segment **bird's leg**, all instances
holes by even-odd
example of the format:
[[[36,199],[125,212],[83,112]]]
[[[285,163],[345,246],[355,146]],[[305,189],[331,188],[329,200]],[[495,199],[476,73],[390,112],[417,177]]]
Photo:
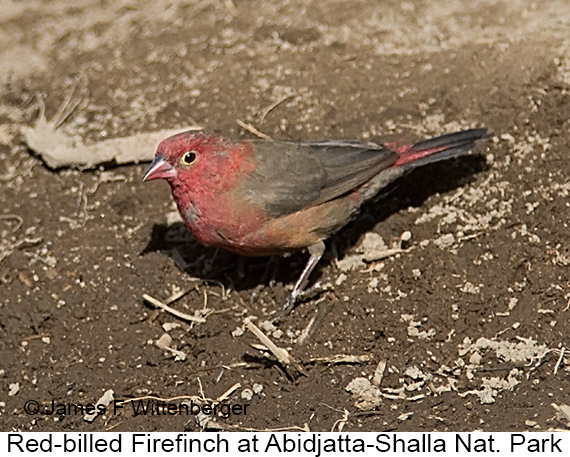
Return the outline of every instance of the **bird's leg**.
[[[308,250],[310,257],[301,275],[297,281],[292,291],[288,297],[282,309],[282,313],[285,314],[291,311],[296,301],[302,293],[308,282],[309,276],[323,255],[325,250],[325,245],[323,241],[318,242],[309,246]]]

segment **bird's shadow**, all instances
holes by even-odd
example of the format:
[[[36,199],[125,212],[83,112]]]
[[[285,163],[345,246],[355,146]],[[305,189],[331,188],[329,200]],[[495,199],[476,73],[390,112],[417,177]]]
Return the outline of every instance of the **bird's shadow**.
[[[238,291],[252,289],[262,285],[267,285],[273,280],[287,284],[293,284],[298,278],[308,259],[306,252],[297,252],[285,257],[244,257],[222,250],[202,246],[190,235],[182,222],[169,226],[158,224],[153,226],[151,237],[141,254],[160,251],[171,257],[180,268],[190,275],[205,280],[215,280]],[[358,242],[361,236],[392,215],[409,207],[419,207],[434,193],[445,193],[476,180],[477,174],[488,169],[485,159],[482,155],[472,155],[429,165],[414,170],[391,185],[375,198],[364,204],[358,216],[328,240],[327,247],[334,243],[336,256],[332,256],[329,248],[311,276],[311,284],[320,277],[319,267],[330,263],[333,257],[342,258],[347,251]]]

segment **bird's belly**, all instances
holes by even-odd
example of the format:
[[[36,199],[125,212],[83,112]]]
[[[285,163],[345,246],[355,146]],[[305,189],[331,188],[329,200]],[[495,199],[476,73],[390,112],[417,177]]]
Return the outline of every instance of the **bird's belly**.
[[[267,218],[262,212],[249,211],[245,212],[227,211],[213,211],[203,212],[195,208],[181,212],[188,228],[200,243],[207,246],[221,248],[246,256],[261,256],[279,254],[304,248],[327,238],[347,223],[357,211],[359,206],[359,201],[350,195],[276,218]]]
[[[247,251],[253,249],[271,254],[289,252],[310,246],[329,237],[349,222],[358,209],[359,205],[350,195],[345,197],[314,206],[277,218],[266,221],[259,229],[249,234],[240,241],[240,248],[244,252],[234,251],[248,255],[267,255],[265,254],[248,254]]]
[[[241,255],[250,256],[261,256],[279,254],[285,251],[271,242],[266,242],[265,239],[252,237],[253,232],[244,233],[239,227],[235,231],[235,227],[227,227],[221,226],[213,227],[206,224],[194,224],[188,227],[196,239],[202,244],[209,247],[222,248]]]

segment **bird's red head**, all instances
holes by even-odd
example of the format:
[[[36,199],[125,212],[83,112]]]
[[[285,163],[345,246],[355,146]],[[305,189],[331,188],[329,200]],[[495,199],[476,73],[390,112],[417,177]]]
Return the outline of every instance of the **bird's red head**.
[[[162,141],[159,145],[156,152],[155,158],[143,177],[143,181],[159,179],[165,179],[171,182],[181,178],[186,175],[191,174],[196,174],[196,168],[204,168],[204,164],[198,164],[204,160],[209,161],[208,156],[214,155],[218,149],[223,149],[225,145],[221,144],[217,137],[200,132],[188,131],[170,137]]]
[[[210,193],[220,191],[227,188],[233,184],[242,171],[248,172],[250,167],[248,159],[252,151],[250,143],[232,142],[221,137],[203,132],[187,131],[170,137],[162,141],[157,149],[155,158],[144,175],[143,180],[167,179],[173,190],[196,193]]]

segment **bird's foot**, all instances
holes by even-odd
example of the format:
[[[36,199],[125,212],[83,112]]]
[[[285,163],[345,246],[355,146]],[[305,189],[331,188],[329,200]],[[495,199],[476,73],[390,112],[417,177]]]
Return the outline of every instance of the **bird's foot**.
[[[293,290],[288,296],[285,302],[282,306],[281,309],[281,313],[284,315],[289,314],[292,310],[297,302],[303,295],[303,291],[299,290]]]
[[[277,320],[290,312],[298,300],[312,295],[313,292],[320,289],[320,283],[317,283],[308,289],[304,289],[307,284],[309,276],[324,253],[325,247],[323,240],[316,243],[308,247],[310,257],[304,269],[282,308],[275,316],[273,320]]]
[[[296,301],[302,301],[309,300],[315,297],[321,293],[330,289],[320,281],[318,281],[312,286],[306,289],[299,291],[296,296]]]
[[[272,319],[273,322],[279,321],[282,318],[290,313],[294,308],[297,303],[311,299],[323,292],[330,289],[324,285],[319,281],[312,286],[304,290],[293,290],[288,296],[285,302],[279,311],[275,313]]]

